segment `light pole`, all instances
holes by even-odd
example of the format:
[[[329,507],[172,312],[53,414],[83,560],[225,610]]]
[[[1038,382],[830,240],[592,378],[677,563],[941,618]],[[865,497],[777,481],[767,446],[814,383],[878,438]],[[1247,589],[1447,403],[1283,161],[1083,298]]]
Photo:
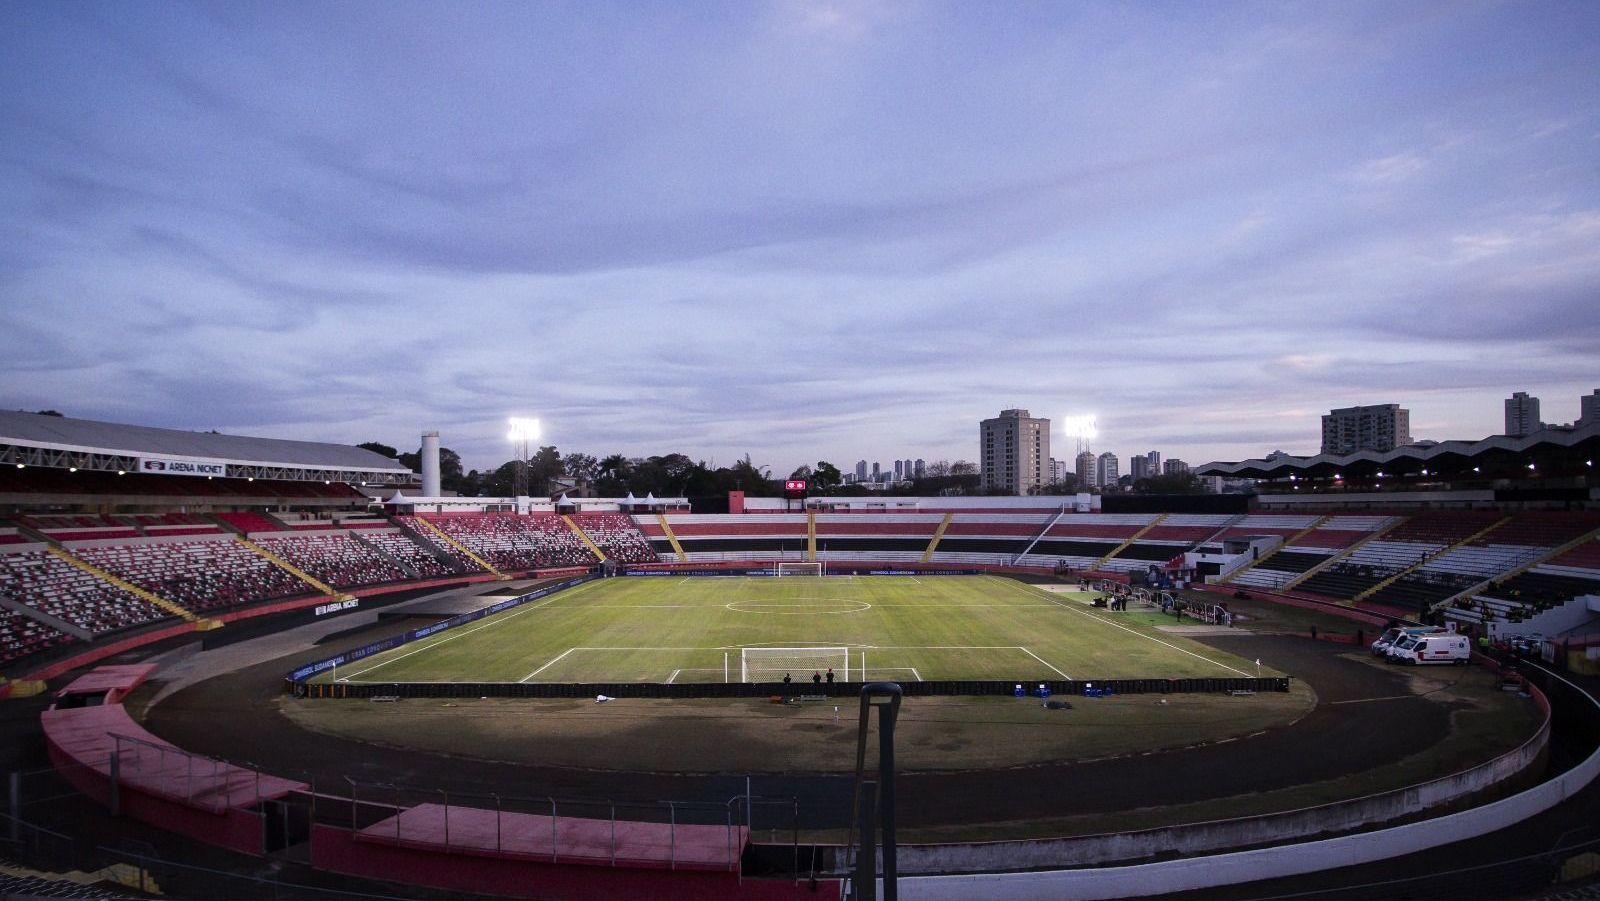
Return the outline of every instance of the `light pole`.
[[[513,495],[517,497],[527,496],[529,492],[529,462],[531,455],[530,447],[539,439],[540,429],[539,420],[535,418],[511,417],[509,421],[510,427],[508,438],[512,443],[517,465],[514,470]]]

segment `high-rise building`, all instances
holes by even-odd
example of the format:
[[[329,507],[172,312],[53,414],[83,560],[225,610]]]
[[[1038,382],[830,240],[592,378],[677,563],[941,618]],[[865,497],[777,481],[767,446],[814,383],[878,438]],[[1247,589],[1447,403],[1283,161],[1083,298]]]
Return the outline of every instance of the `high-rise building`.
[[[1092,451],[1086,450],[1077,455],[1075,459],[1075,474],[1077,478],[1078,490],[1083,491],[1098,485],[1096,478],[1096,458]]]
[[[1148,478],[1151,474],[1148,469],[1148,460],[1145,456],[1136,454],[1130,457],[1129,463],[1130,467],[1129,474],[1135,482],[1142,479]]]
[[[915,479],[921,479],[925,477],[926,464],[924,459],[920,458],[915,460],[914,467]]]
[[[1409,427],[1409,411],[1401,408],[1397,403],[1334,409],[1322,417],[1322,454],[1344,455],[1364,450],[1383,452],[1412,443]]]
[[[1119,459],[1114,453],[1105,452],[1096,457],[1096,483],[1102,487],[1108,487],[1116,485],[1119,480]]]
[[[980,421],[980,448],[981,484],[984,489],[1002,489],[1011,494],[1024,495],[1032,493],[1048,482],[1047,468],[1050,455],[1050,420],[1046,418],[1033,418],[1026,409],[1002,410],[998,417]]]
[[[1600,389],[1595,389],[1591,395],[1580,396],[1580,416],[1576,425],[1585,425],[1600,422]]]
[[[871,481],[876,482],[882,481],[880,466],[878,462],[874,461],[871,465]]]
[[[1510,436],[1521,436],[1530,434],[1542,428],[1542,422],[1540,418],[1540,400],[1536,397],[1531,397],[1525,392],[1516,392],[1504,401],[1504,434]]]
[[[867,480],[868,468],[867,460],[859,460],[855,466],[855,474],[857,482],[863,482]]]
[[[1177,458],[1172,458],[1164,462],[1162,471],[1164,475],[1177,475],[1189,472],[1190,466],[1184,461]]]
[[[1162,472],[1162,455],[1159,451],[1153,450],[1145,454],[1147,472],[1152,477]]]

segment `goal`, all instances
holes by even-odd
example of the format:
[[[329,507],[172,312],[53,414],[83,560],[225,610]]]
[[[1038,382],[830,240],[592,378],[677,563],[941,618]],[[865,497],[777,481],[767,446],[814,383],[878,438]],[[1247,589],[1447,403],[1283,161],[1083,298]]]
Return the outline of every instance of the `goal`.
[[[795,683],[804,684],[814,674],[833,669],[837,680],[849,681],[849,650],[845,647],[796,647],[784,648],[762,647],[741,648],[741,682],[781,682],[785,674],[790,675]]]
[[[785,576],[822,576],[826,574],[824,562],[778,562],[776,568],[776,575],[780,577]]]

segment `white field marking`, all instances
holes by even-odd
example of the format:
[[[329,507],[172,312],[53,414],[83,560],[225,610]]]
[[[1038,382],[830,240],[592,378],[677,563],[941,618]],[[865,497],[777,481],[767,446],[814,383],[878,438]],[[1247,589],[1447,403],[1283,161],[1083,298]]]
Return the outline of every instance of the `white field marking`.
[[[1350,699],[1338,701],[1328,702],[1330,706],[1335,705],[1364,703],[1393,700],[1409,699],[1419,697],[1416,695],[1400,695],[1398,696],[1389,696],[1366,698]]]
[[[730,602],[722,606],[733,612],[781,615],[836,615],[862,613],[872,609],[872,605],[862,601],[840,599],[826,601],[826,603],[851,603],[859,606],[846,609],[836,609],[820,608],[814,604],[791,604],[757,603],[746,601]]]
[[[518,616],[544,607],[562,595],[585,588],[596,583],[591,582],[552,595],[540,602],[519,608],[508,614],[491,616],[481,625],[460,631],[448,630],[439,640],[428,642],[423,646],[383,661],[351,674],[351,678],[360,676],[409,656],[429,650],[445,643],[495,625],[503,624]]]
[[[609,604],[604,604],[600,605],[591,605],[585,609],[689,609],[697,605],[675,604],[643,604],[631,605]]]
[[[1251,674],[1203,656],[1110,620],[1073,607],[1061,602],[1055,602],[1057,606],[1076,614],[1090,619],[1095,622],[1110,626],[1154,642],[1179,652],[1196,658],[1248,678]],[[1017,583],[1002,579],[998,581],[1007,583],[1026,593],[1033,593]],[[998,577],[988,577],[994,579]]]
[[[1032,657],[1059,675],[1064,679],[1071,681],[1071,677],[1056,667],[1052,665],[1027,648],[1018,646],[1018,649]]]
[[[669,676],[666,681],[666,684],[672,684],[680,673],[682,672],[682,669],[675,669]]]
[[[922,678],[915,667],[910,667],[911,671],[916,681],[921,682],[923,681]]]
[[[543,666],[518,681],[521,683],[525,683],[530,679],[547,669],[571,653],[580,648],[569,648],[568,650],[548,662]]]

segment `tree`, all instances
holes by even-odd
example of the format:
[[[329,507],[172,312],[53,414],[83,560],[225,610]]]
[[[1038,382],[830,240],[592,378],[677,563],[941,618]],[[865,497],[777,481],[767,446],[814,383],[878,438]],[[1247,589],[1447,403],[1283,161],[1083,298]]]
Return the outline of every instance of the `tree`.
[[[599,460],[590,455],[578,452],[574,452],[565,456],[563,461],[566,475],[580,481],[593,481],[599,474]]]
[[[372,451],[382,456],[392,459],[397,459],[399,455],[396,448],[374,441],[368,441],[355,446]]]
[[[946,460],[937,460],[927,465],[925,469],[925,477],[935,479],[942,479],[951,475],[951,464]]]
[[[819,461],[812,473],[813,486],[820,490],[827,490],[837,487],[842,484],[843,478],[839,469],[827,461]]]
[[[564,467],[561,455],[555,446],[541,446],[528,463],[528,486],[530,497],[549,494],[551,480],[564,475]]]
[[[779,494],[779,488],[772,483],[770,470],[752,463],[750,455],[747,453],[743,459],[735,463],[730,471],[737,490],[741,490],[752,496],[775,496]]]
[[[790,474],[789,479],[794,480],[805,480],[810,481],[813,477],[813,469],[808,465],[803,464],[798,467]]]
[[[958,460],[950,464],[949,473],[952,476],[969,476],[978,474],[976,465],[970,462],[962,460]]]

